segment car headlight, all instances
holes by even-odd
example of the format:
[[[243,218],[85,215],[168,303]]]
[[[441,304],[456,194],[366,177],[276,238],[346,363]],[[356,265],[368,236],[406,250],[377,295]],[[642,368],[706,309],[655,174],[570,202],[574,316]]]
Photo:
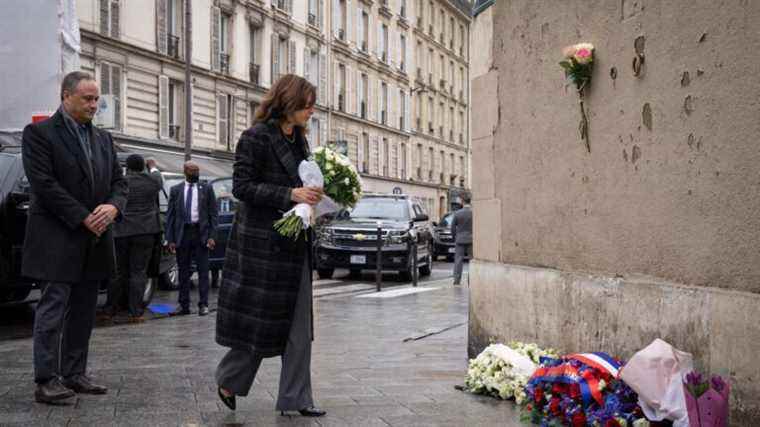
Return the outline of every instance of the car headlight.
[[[388,242],[391,244],[402,244],[407,242],[409,238],[409,232],[402,230],[395,230],[389,232],[388,237]]]
[[[327,244],[331,244],[334,243],[334,233],[332,229],[328,227],[324,227],[319,231],[318,236],[318,240],[322,242]]]

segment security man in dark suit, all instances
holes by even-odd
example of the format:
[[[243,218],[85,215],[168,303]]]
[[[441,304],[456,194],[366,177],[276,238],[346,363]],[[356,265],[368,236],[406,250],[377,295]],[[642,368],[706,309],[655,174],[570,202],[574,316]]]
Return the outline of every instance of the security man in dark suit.
[[[158,195],[163,185],[163,180],[154,160],[148,160],[149,173],[145,171],[146,163],[140,154],[131,154],[126,161],[129,193],[125,210],[122,216],[122,221],[114,226],[114,231],[117,260],[117,279],[113,280],[109,289],[109,301],[117,305],[126,290],[127,294],[129,323],[138,323],[143,321],[143,296],[147,279],[147,270],[154,246],[161,230],[158,206]]]
[[[99,283],[111,277],[114,265],[113,237],[109,226],[120,217],[126,203],[128,188],[116,156],[111,135],[93,126],[92,120],[97,110],[99,91],[97,83],[85,72],[73,72],[64,77],[61,90],[61,106],[52,117],[42,122],[28,125],[23,132],[23,164],[31,189],[31,201],[23,251],[22,274],[37,281],[42,287],[42,293],[36,308],[34,328],[34,378],[37,385],[34,398],[39,402],[50,403],[71,397],[76,393],[104,394],[108,389],[94,383],[86,374],[89,341],[94,323]]]
[[[172,315],[190,315],[190,279],[192,272],[192,261],[195,260],[198,276],[199,300],[199,316],[209,315],[208,303],[209,283],[209,250],[213,250],[215,246],[214,236],[217,225],[217,202],[212,186],[204,182],[199,182],[199,167],[194,162],[186,162],[184,166],[186,181],[171,188],[166,219],[166,238],[171,252],[176,253],[180,284],[179,305]]]
[[[465,255],[472,255],[472,211],[470,205],[470,195],[463,195],[464,206],[461,209],[455,212],[453,216],[451,228],[455,243],[454,285],[460,285]]]

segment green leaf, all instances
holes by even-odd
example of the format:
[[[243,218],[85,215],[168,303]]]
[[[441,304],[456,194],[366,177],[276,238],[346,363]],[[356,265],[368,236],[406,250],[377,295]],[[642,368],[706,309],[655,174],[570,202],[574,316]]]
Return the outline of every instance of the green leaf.
[[[559,64],[563,69],[567,70],[571,70],[572,68],[572,66],[570,62],[566,61],[563,61],[559,62]]]

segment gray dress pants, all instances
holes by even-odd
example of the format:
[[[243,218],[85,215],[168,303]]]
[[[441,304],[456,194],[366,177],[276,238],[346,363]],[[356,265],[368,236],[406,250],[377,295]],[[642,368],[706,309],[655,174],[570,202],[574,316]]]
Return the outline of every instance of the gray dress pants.
[[[455,261],[453,274],[454,276],[454,284],[458,286],[461,282],[461,279],[464,261],[466,254],[472,254],[472,244],[456,244],[455,249]]]
[[[34,377],[36,384],[44,383],[57,376],[68,378],[85,373],[86,369],[90,336],[94,325],[99,286],[98,282],[84,282],[75,284],[55,282],[49,282],[44,285],[41,296],[36,308],[33,332]]]
[[[299,410],[313,406],[310,369],[312,334],[312,294],[311,269],[307,259],[304,268],[297,299],[293,321],[284,353],[281,357],[282,365],[276,409],[280,411],[292,411]],[[216,373],[216,381],[219,386],[239,396],[247,396],[251,388],[263,358],[258,354],[247,349],[231,348],[219,363]]]

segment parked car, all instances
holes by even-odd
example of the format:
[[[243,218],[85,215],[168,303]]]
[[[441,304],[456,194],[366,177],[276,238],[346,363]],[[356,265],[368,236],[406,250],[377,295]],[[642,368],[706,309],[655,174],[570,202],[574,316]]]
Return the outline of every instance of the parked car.
[[[408,195],[374,194],[366,194],[351,211],[343,211],[328,223],[317,228],[317,239],[315,245],[315,256],[318,275],[323,279],[332,277],[335,268],[347,268],[355,275],[366,269],[376,269],[377,255],[377,223],[381,223],[382,233],[381,270],[397,270],[403,280],[411,280],[413,271],[413,245],[417,246],[417,265],[422,276],[431,274],[433,258],[432,228],[427,215],[418,200]]]
[[[29,206],[29,185],[24,173],[22,161],[20,141],[22,136],[18,134],[3,134],[0,140],[0,304],[21,302],[25,300],[34,286],[34,282],[21,276],[22,251]]]
[[[447,213],[441,218],[440,223],[433,222],[433,236],[434,244],[433,255],[436,260],[438,257],[443,256],[449,261],[453,261],[455,250],[455,244],[451,227],[453,216],[453,212]]]
[[[216,235],[216,246],[209,256],[209,268],[211,272],[212,280],[212,284],[218,283],[219,277],[219,273],[223,268],[227,244],[237,208],[239,202],[232,193],[232,177],[224,177],[211,180],[210,183],[214,191],[217,200],[218,216],[218,223]]]

